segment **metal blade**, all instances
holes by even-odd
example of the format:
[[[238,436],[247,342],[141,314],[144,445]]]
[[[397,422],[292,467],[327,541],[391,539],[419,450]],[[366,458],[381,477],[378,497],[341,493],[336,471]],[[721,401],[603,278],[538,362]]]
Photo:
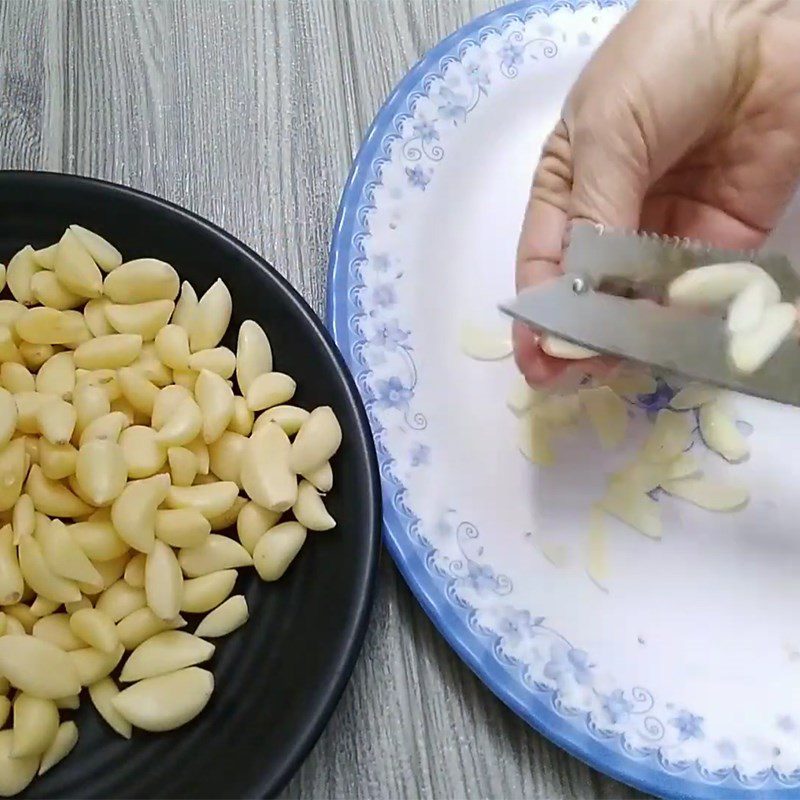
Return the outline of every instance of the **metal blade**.
[[[537,287],[523,291],[513,300],[500,306],[502,311],[535,328],[549,332],[564,339],[600,352],[679,374],[691,379],[790,405],[800,406],[800,347],[794,339],[785,341],[773,357],[753,375],[743,375],[732,368],[727,355],[728,338],[723,318],[662,306],[647,301],[626,299],[595,291],[576,293],[573,288],[574,276],[565,276]]]
[[[690,269],[708,264],[747,261],[758,264],[777,282],[785,299],[792,299],[800,295],[800,278],[785,256],[773,253],[729,250],[711,247],[692,241],[641,233],[624,233],[611,230],[601,230],[591,223],[578,221],[572,224],[569,243],[564,260],[564,271],[569,274],[584,276],[597,288],[603,280],[619,278],[634,284],[643,284],[656,291],[647,294],[656,294],[682,273]]]

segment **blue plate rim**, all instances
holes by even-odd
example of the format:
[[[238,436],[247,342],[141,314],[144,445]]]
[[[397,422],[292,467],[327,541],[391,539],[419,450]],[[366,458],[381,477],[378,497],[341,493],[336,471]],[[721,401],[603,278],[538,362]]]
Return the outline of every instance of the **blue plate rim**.
[[[797,787],[749,786],[735,779],[716,782],[703,779],[692,764],[680,772],[668,771],[653,755],[641,758],[611,751],[587,732],[572,726],[546,702],[547,696],[524,685],[514,674],[511,668],[500,663],[445,596],[436,580],[425,567],[418,548],[408,535],[408,519],[404,519],[394,505],[389,486],[382,473],[383,493],[383,535],[386,546],[409,587],[432,622],[458,656],[496,696],[532,727],[552,742],[596,770],[639,790],[665,798],[732,799],[752,794],[760,799],[800,797],[800,791]],[[376,114],[355,157],[342,193],[330,245],[327,284],[325,323],[354,375],[362,369],[351,353],[348,313],[349,252],[366,182],[370,180],[372,164],[378,154],[385,134],[394,130],[392,123],[414,86],[462,41],[510,16],[526,17],[530,14],[591,6],[597,7],[628,6],[636,0],[516,0],[475,18],[436,44],[399,81]],[[382,451],[378,447],[378,459],[383,467]]]

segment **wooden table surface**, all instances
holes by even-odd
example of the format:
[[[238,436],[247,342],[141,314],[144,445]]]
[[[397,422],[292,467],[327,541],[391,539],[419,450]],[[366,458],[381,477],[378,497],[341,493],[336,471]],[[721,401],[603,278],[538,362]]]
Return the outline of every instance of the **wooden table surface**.
[[[340,191],[363,132],[393,85],[429,47],[476,15],[500,4],[497,0],[0,0],[0,167],[65,171],[120,182],[163,196],[208,218],[259,251],[291,280],[319,313],[323,311],[328,243]],[[351,682],[320,741],[283,794],[289,798],[622,798],[643,796],[596,773],[546,741],[502,705],[453,654],[419,607],[386,554],[370,628]]]

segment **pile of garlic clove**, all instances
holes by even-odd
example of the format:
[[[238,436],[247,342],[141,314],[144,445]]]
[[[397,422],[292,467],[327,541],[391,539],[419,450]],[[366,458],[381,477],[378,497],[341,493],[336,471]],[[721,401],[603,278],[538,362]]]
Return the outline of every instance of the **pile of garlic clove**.
[[[246,598],[232,593],[240,568],[253,566],[264,581],[278,581],[302,547],[309,531],[326,531],[336,526],[322,499],[334,484],[330,460],[341,444],[341,426],[329,406],[307,410],[291,404],[297,386],[290,376],[274,370],[271,346],[265,331],[251,319],[240,325],[236,353],[220,343],[230,324],[233,298],[220,279],[201,297],[165,262],[149,257],[127,262],[113,245],[85,228],[71,224],[57,243],[42,249],[22,248],[0,272],[0,293],[7,284],[11,297],[0,300],[0,729],[0,767],[0,796],[14,795],[71,752],[79,735],[74,720],[61,721],[62,709],[77,709],[83,687],[110,728],[129,739],[133,727],[159,732],[183,725],[203,710],[214,688],[213,673],[199,666],[211,659],[216,646],[207,640],[227,635],[249,619]],[[184,615],[203,615],[190,634]]]

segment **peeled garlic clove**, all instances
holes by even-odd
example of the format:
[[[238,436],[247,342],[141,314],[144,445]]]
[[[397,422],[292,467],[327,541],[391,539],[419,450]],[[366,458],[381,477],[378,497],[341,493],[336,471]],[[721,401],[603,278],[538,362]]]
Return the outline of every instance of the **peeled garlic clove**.
[[[12,517],[12,528],[15,543],[18,543],[21,538],[26,535],[32,535],[35,529],[35,511],[33,502],[27,494],[21,494],[13,508]]]
[[[24,583],[18,560],[17,550],[14,544],[12,528],[9,524],[0,528],[0,605],[6,606],[19,602],[24,590]]]
[[[94,509],[78,497],[64,485],[48,479],[44,475],[39,466],[35,464],[31,466],[26,485],[26,491],[30,496],[37,511],[52,517],[81,517],[92,513]]]
[[[238,493],[238,487],[234,482],[221,481],[214,483],[185,487],[171,486],[166,497],[166,504],[168,508],[177,509],[185,508],[197,510],[208,519],[218,516],[226,511],[233,505]]]
[[[182,508],[178,509],[161,509],[156,512],[155,529],[156,537],[166,544],[175,547],[192,547],[202,544],[209,534],[211,529],[210,521],[199,511],[191,508]]]
[[[319,492],[329,492],[333,486],[333,474],[330,462],[326,462],[312,470],[308,470],[300,473],[302,477],[309,481]]]
[[[729,354],[734,367],[741,373],[748,374],[755,372],[768,361],[794,329],[797,319],[797,312],[793,303],[779,303],[767,307],[759,324],[755,329],[734,334],[729,341]]]
[[[232,301],[229,291],[222,280],[218,279],[206,292],[200,300],[189,324],[190,346],[193,353],[198,351],[216,347],[221,340],[229,324],[232,311]]]
[[[194,666],[174,672],[142,680],[123,690],[112,701],[117,711],[136,727],[151,731],[166,731],[179,727],[198,715],[206,705],[213,691],[214,681],[212,673]]]
[[[30,610],[32,615],[38,619],[53,614],[58,609],[60,604],[47,598],[41,597],[37,597],[31,605]]]
[[[668,465],[667,470],[666,479],[676,479],[688,477],[698,474],[700,471],[700,467],[696,459],[689,453],[684,453]]]
[[[80,693],[80,683],[77,671],[71,661],[68,654],[52,643],[31,635],[0,636],[0,673],[8,679],[11,685],[32,696],[47,699],[55,699]]]
[[[77,726],[74,721],[67,721],[59,724],[56,734],[47,750],[43,753],[40,765],[38,771],[38,775],[42,775],[62,760],[70,753],[77,743],[79,734]]]
[[[16,429],[17,413],[17,409],[16,404],[11,393],[0,386],[0,448],[5,447],[11,439]]]
[[[193,315],[198,304],[198,299],[194,289],[188,281],[184,281],[181,287],[180,294],[172,319],[172,324],[181,326],[188,331],[192,315]]]
[[[101,577],[102,582],[99,587],[93,584],[81,583],[78,585],[84,595],[93,596],[99,594],[102,590],[106,589],[122,577],[129,560],[129,554],[126,554],[119,558],[102,562],[98,562],[94,565]]]
[[[226,380],[216,373],[202,369],[195,385],[195,397],[203,418],[202,433],[204,441],[209,444],[217,440],[225,431],[231,419],[234,408],[234,397],[233,392]]]
[[[172,548],[157,539],[152,550],[147,556],[145,567],[145,590],[148,605],[158,618],[168,621],[175,618],[180,613],[183,590],[183,578],[180,566]]]
[[[30,283],[31,291],[36,301],[42,305],[60,310],[67,310],[76,308],[85,302],[85,298],[71,291],[64,286],[53,272],[42,270],[33,275]]]
[[[293,397],[296,389],[296,382],[288,375],[276,371],[259,375],[252,381],[246,395],[246,401],[249,408],[253,411],[257,411],[285,403]]]
[[[581,360],[591,358],[597,356],[597,352],[585,347],[578,345],[555,336],[551,334],[544,334],[539,341],[539,345],[543,352],[552,357],[567,360]]]
[[[258,432],[271,422],[278,424],[288,436],[294,435],[299,430],[310,415],[305,409],[289,405],[277,405],[263,411],[254,424],[252,430]]]
[[[175,486],[191,486],[197,474],[197,468],[196,457],[188,448],[176,447],[168,448],[167,454],[172,484]]]
[[[32,781],[39,765],[39,757],[34,755],[22,758],[17,758],[12,755],[13,730],[1,730],[0,735],[0,796],[9,797],[22,792]]]
[[[246,395],[249,388],[255,378],[264,373],[271,372],[273,364],[272,349],[267,335],[258,323],[252,320],[246,320],[241,324],[238,335],[236,361],[236,370],[237,382],[243,395]]]
[[[117,633],[114,620],[106,614],[95,608],[85,608],[77,611],[70,616],[69,624],[73,633],[90,646],[105,653],[112,653],[119,647],[119,637]]]
[[[27,471],[26,451],[24,439],[20,438],[13,440],[0,449],[0,495],[0,511],[11,510],[21,494]]]
[[[122,644],[118,644],[112,652],[106,652],[90,647],[70,651],[67,655],[77,672],[82,686],[88,686],[106,677],[114,670],[121,660],[125,650]]]
[[[71,230],[67,228],[58,244],[54,262],[54,272],[59,281],[70,291],[85,298],[98,298],[103,292],[103,279],[99,268],[81,242]]]
[[[132,726],[114,707],[113,700],[120,692],[112,677],[106,677],[88,686],[90,697],[99,714],[115,732],[127,739],[131,738]]]
[[[716,399],[719,395],[719,390],[702,384],[690,383],[677,392],[670,402],[670,408],[677,410],[688,410],[700,407]]]
[[[36,391],[43,393],[55,395],[63,399],[70,400],[76,383],[76,372],[73,353],[68,350],[54,355],[43,364],[36,376]]]
[[[236,523],[239,513],[243,507],[248,502],[246,498],[237,495],[231,507],[227,510],[218,515],[209,518],[209,522],[211,526],[211,530],[215,532],[227,529]]]
[[[701,435],[706,445],[727,460],[733,462],[742,461],[749,453],[749,448],[746,440],[736,426],[735,422],[725,411],[720,402],[712,402],[701,407],[698,416]]]
[[[210,469],[220,480],[233,482],[239,484],[242,458],[248,439],[242,435],[226,431],[208,447]]]
[[[225,536],[211,533],[202,544],[195,547],[181,549],[178,555],[178,561],[185,575],[190,578],[197,577],[222,570],[252,565],[253,560],[248,552],[238,542]]]
[[[12,754],[14,758],[23,758],[29,756],[37,756],[45,752],[52,743],[57,733],[59,722],[59,716],[58,709],[52,699],[45,699],[29,695],[23,692],[16,697],[13,706],[13,733]]]
[[[34,391],[32,392],[20,392],[14,395],[14,399],[17,411],[17,430],[22,433],[29,434],[37,434],[41,433],[38,413],[39,409],[42,404],[51,400],[58,400],[58,398],[50,395],[45,395]]]
[[[0,300],[0,327],[8,328],[11,332],[13,342],[17,345],[20,341],[20,337],[16,330],[16,324],[19,319],[26,314],[26,307],[22,304],[14,300]],[[6,385],[6,388],[12,391],[11,387]]]
[[[148,380],[159,388],[173,384],[173,371],[160,360],[153,341],[147,341],[143,343],[142,351],[137,359],[130,367],[135,370]]]
[[[103,390],[93,385],[85,384],[76,386],[72,401],[76,411],[77,418],[75,430],[79,438],[92,421],[110,413],[111,409],[109,398]]]
[[[235,595],[224,602],[204,617],[198,625],[195,636],[210,638],[225,636],[238,628],[248,620],[248,610],[246,600],[243,595]]]
[[[156,352],[160,360],[171,369],[188,369],[190,356],[189,339],[185,328],[173,323],[161,328],[155,336],[155,344]]]
[[[174,672],[209,660],[215,651],[215,646],[194,635],[179,631],[164,631],[143,642],[129,656],[120,676],[122,682],[138,681]]]
[[[32,632],[34,637],[49,642],[65,652],[82,648],[87,645],[72,631],[69,620],[69,615],[65,613],[55,613],[37,620],[34,624]]]
[[[52,571],[46,561],[39,543],[34,537],[26,537],[20,541],[18,548],[19,564],[24,580],[37,594],[42,595],[58,603],[72,602],[81,598],[81,593],[74,581],[65,578]],[[65,692],[62,696],[65,696],[71,692]]]
[[[520,418],[519,422],[518,445],[520,451],[530,462],[543,466],[551,466],[555,461],[555,456],[552,447],[552,427],[550,421],[531,411]]]
[[[157,634],[166,630],[184,627],[187,622],[179,616],[169,621],[164,621],[157,617],[149,607],[144,607],[132,612],[117,623],[117,631],[121,642],[127,651],[134,649],[144,641]]]
[[[166,326],[173,312],[175,305],[173,301],[164,299],[132,304],[109,303],[105,307],[105,313],[108,321],[115,331],[126,334],[139,334],[144,342],[153,341],[161,329]]]
[[[170,488],[170,480],[168,475],[158,474],[148,478],[129,482],[121,494],[114,502],[111,509],[111,520],[119,536],[133,548],[145,553],[152,551],[155,538],[155,517],[158,506],[164,501]]]
[[[180,282],[177,273],[168,263],[151,258],[143,258],[127,262],[118,267],[105,278],[103,289],[107,297],[116,303],[135,304],[164,299],[173,301],[178,292]]]
[[[31,284],[32,277],[40,268],[33,257],[33,249],[27,244],[11,258],[5,273],[6,283],[15,300],[25,305],[33,305],[36,301],[32,291]]]
[[[118,580],[102,592],[97,601],[95,608],[116,623],[136,611],[145,607],[146,603],[146,596],[143,588],[135,588],[131,586],[124,580]]]
[[[660,486],[661,482],[670,476],[671,464],[661,463],[655,463],[639,460],[611,475],[610,483],[613,489],[623,489],[628,492],[644,494]]]
[[[128,471],[122,448],[117,442],[104,439],[96,439],[83,444],[78,452],[75,476],[84,493],[94,505],[99,507],[111,504],[123,491],[127,483]]]
[[[253,429],[253,423],[255,419],[255,415],[247,406],[247,401],[242,397],[236,395],[233,399],[233,413],[231,420],[228,424],[228,430],[234,433],[240,433],[244,436],[249,436]],[[288,408],[288,406],[280,406],[283,408]]]
[[[240,541],[247,551],[252,555],[259,539],[271,528],[277,524],[282,512],[271,511],[250,500],[242,508],[237,519],[237,534]]]
[[[75,427],[77,417],[74,407],[66,401],[56,396],[39,403],[36,414],[39,431],[51,444],[62,445],[69,443]]]
[[[119,251],[100,235],[77,224],[71,224],[69,228],[97,265],[106,272],[110,272],[122,263],[122,257]]]
[[[105,313],[105,309],[109,304],[108,298],[97,298],[88,301],[84,307],[83,313],[86,324],[89,330],[94,337],[99,337],[113,334],[115,330],[108,321]]]
[[[581,403],[604,449],[612,449],[618,446],[624,441],[628,423],[628,412],[626,403],[610,389],[606,385],[595,388],[579,390],[578,395]]]
[[[662,525],[658,505],[651,497],[635,488],[630,489],[613,486],[599,504],[603,510],[647,536],[654,539],[661,539]]]
[[[99,586],[102,582],[100,574],[77,543],[73,540],[67,527],[59,519],[49,520],[40,517],[40,523],[36,527],[36,537],[41,547],[43,555],[49,569],[58,575],[76,581],[84,582]]]
[[[691,440],[691,430],[688,415],[664,409],[658,413],[655,423],[642,450],[642,455],[645,460],[656,463],[672,461],[685,451]]]
[[[112,334],[91,339],[79,345],[74,352],[74,356],[76,367],[92,370],[101,369],[117,369],[131,365],[141,353],[142,345],[142,337],[137,334]]]
[[[29,606],[25,603],[20,603],[5,607],[4,612],[8,617],[12,617],[18,620],[23,626],[26,633],[31,633],[33,626],[37,619],[33,614]]]
[[[749,492],[745,487],[732,484],[723,483],[703,478],[681,478],[683,479],[665,481],[662,486],[665,491],[674,496],[688,501],[702,508],[714,511],[730,511],[737,510],[744,506],[749,500]]]
[[[727,321],[727,328],[730,333],[742,333],[756,328],[761,321],[768,304],[768,291],[764,282],[760,281],[754,281],[748,285],[735,297],[728,310]]]
[[[26,310],[17,320],[15,326],[16,332],[24,342],[41,345],[70,344],[84,341],[88,330],[82,316],[78,314],[73,316],[76,312],[62,311],[46,307],[37,307]]]
[[[728,302],[754,281],[764,282],[769,296],[773,298],[770,302],[778,302],[780,298],[780,291],[772,278],[758,265],[747,262],[734,262],[708,265],[689,270],[683,273],[668,286],[668,304],[694,309],[719,308]]]
[[[221,604],[229,595],[235,584],[238,574],[235,569],[227,569],[214,572],[184,581],[183,588],[183,595],[180,610],[187,613],[205,613]]]
[[[334,455],[341,443],[342,435],[339,423],[332,409],[326,405],[314,409],[297,434],[292,445],[290,461],[290,467],[295,473],[302,474],[320,467]]]
[[[203,424],[203,413],[194,398],[189,397],[182,400],[168,417],[162,426],[157,428],[156,440],[164,446],[183,446],[189,444],[201,431]]]
[[[305,528],[316,531],[324,531],[335,527],[336,523],[327,510],[321,497],[313,485],[307,481],[303,480],[298,487],[297,499],[292,507],[295,518]]]
[[[197,351],[190,356],[189,363],[189,368],[198,372],[205,370],[211,371],[224,379],[228,379],[233,375],[236,365],[236,358],[234,353],[226,347],[217,347],[204,350]]]
[[[129,477],[135,479],[150,477],[160,470],[167,461],[167,450],[156,439],[156,433],[152,428],[139,425],[134,425],[122,431],[119,440]]]
[[[192,392],[182,386],[175,384],[161,388],[153,406],[152,427],[157,430],[163,426],[181,404],[184,400],[193,400],[193,396]]]
[[[55,354],[54,346],[50,344],[35,344],[24,341],[21,341],[18,347],[18,351],[19,355],[26,366],[35,371],[39,369],[47,360]]]
[[[97,512],[84,521],[76,523],[68,527],[68,532],[73,540],[91,560],[101,562],[116,559],[126,554],[130,548],[118,535],[111,522],[110,509],[105,509]]]
[[[252,434],[243,450],[241,463],[240,480],[245,492],[250,498],[266,508],[276,511],[285,511],[293,505],[297,497],[297,479],[290,465],[294,453],[289,439],[277,424],[272,423],[259,432]],[[316,442],[310,442],[312,456],[316,456],[313,446],[319,447],[319,437]],[[306,445],[310,444],[306,438]]]
[[[147,556],[143,553],[139,553],[130,560],[125,568],[124,575],[124,580],[131,586],[137,588],[143,588],[145,584],[145,568]]]
[[[306,530],[299,522],[285,522],[274,526],[261,536],[255,547],[253,555],[253,563],[260,577],[265,581],[274,581],[279,579],[284,573],[304,544],[307,534]]]
[[[152,415],[156,399],[159,393],[159,389],[138,371],[132,367],[118,369],[117,378],[121,392],[135,410],[149,417]]]
[[[75,695],[65,698],[60,698],[54,701],[57,708],[62,709],[77,710],[80,706],[80,695]]]

